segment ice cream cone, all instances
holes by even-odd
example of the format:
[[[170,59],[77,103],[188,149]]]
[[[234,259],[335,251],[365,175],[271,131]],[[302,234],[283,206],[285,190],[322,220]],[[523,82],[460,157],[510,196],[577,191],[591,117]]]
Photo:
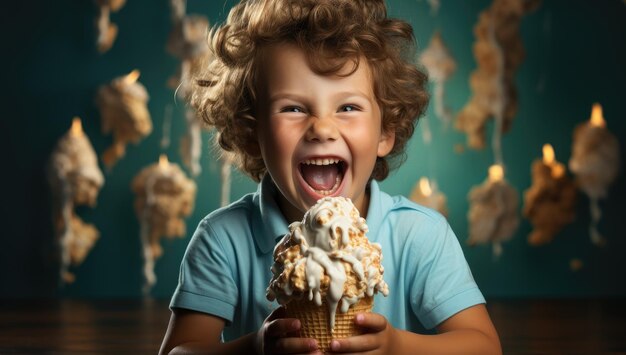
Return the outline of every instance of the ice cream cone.
[[[347,312],[342,313],[338,307],[335,317],[335,321],[334,328],[331,329],[331,318],[328,306],[325,299],[319,307],[314,301],[310,301],[306,299],[296,299],[291,301],[285,305],[286,314],[288,318],[296,318],[300,320],[301,324],[300,337],[305,338],[312,338],[316,339],[320,350],[325,353],[329,350],[331,339],[339,339],[361,334],[360,330],[355,324],[355,317],[358,313],[371,312],[373,305],[373,297],[365,297],[349,308]]]
[[[320,200],[305,213],[302,222],[293,222],[289,227],[289,232],[274,248],[274,263],[271,269],[273,275],[267,290],[267,298],[271,301],[276,300],[286,308],[287,317],[300,319],[301,325],[300,336],[304,338],[316,338],[320,350],[328,352],[331,339],[339,339],[360,334],[360,329],[355,326],[355,317],[358,313],[371,311],[373,303],[373,295],[379,293],[386,296],[390,290],[383,277],[381,245],[377,243],[371,243],[366,236],[368,229],[365,219],[360,217],[358,209],[353,205],[350,199],[342,197],[327,197]]]

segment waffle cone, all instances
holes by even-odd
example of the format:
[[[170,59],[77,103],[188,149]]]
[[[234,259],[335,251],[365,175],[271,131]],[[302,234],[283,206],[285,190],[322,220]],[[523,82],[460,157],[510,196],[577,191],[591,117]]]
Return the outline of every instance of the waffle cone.
[[[304,299],[291,301],[285,305],[286,314],[288,318],[296,318],[300,320],[301,324],[300,337],[305,338],[312,338],[316,339],[320,350],[325,353],[329,350],[331,340],[345,338],[363,333],[355,326],[354,319],[358,313],[371,312],[373,305],[373,297],[366,296],[349,308],[347,312],[342,313],[338,307],[335,317],[335,322],[334,329],[330,330],[330,316],[328,305],[324,299],[321,306],[316,305],[315,302]]]

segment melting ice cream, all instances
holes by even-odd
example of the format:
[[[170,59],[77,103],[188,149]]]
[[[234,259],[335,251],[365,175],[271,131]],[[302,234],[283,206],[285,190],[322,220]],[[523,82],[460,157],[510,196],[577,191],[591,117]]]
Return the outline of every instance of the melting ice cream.
[[[382,257],[380,243],[370,243],[365,234],[369,231],[365,219],[360,217],[359,212],[348,197],[326,197],[318,201],[304,216],[303,221],[292,223],[289,227],[289,232],[274,249],[274,264],[272,268],[273,277],[267,290],[267,299],[272,300],[277,299],[280,304],[287,304],[290,300],[306,298],[321,307],[324,297],[329,308],[331,328],[333,328],[337,307],[344,313],[354,304],[364,297],[372,297],[376,291],[386,296],[389,288],[383,279],[384,268],[381,264]]]

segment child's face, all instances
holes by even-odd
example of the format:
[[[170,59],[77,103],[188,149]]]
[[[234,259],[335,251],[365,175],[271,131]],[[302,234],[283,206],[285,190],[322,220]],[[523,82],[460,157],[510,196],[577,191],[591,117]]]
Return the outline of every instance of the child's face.
[[[304,212],[319,199],[328,196],[343,196],[351,199],[362,215],[366,214],[368,199],[365,190],[377,157],[383,157],[392,150],[395,135],[382,133],[381,111],[374,95],[370,70],[366,60],[361,60],[357,71],[348,76],[320,76],[309,68],[303,52],[295,46],[284,44],[271,47],[264,66],[258,115],[258,140],[261,153],[269,173],[282,194],[279,204],[289,222],[301,219]],[[341,73],[348,73],[353,65],[349,60]]]

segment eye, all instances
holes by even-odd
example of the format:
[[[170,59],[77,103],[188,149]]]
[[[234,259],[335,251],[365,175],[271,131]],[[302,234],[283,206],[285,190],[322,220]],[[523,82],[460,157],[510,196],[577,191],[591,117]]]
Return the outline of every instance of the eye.
[[[304,111],[301,107],[295,106],[289,106],[281,109],[280,112],[288,112],[299,113],[303,113]]]
[[[342,112],[350,112],[357,111],[359,110],[358,106],[351,104],[346,104],[348,105],[343,105],[340,110]]]

